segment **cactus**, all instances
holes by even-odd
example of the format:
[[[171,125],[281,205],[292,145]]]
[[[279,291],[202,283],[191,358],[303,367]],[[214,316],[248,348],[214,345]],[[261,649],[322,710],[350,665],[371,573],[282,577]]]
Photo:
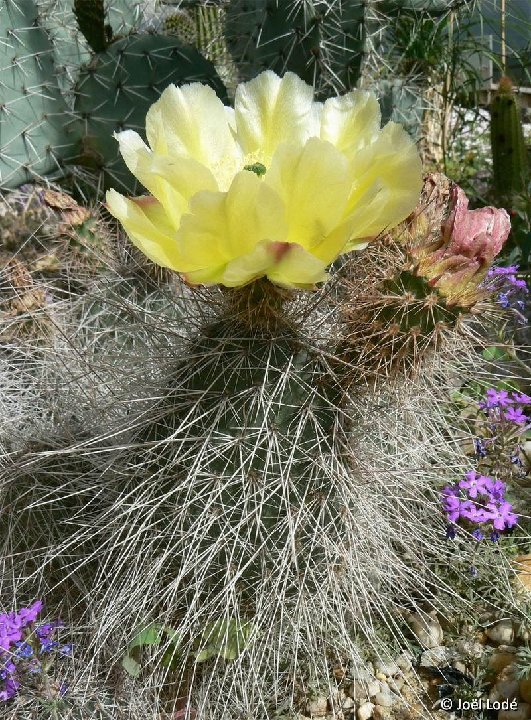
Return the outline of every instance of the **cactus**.
[[[169,83],[202,82],[210,84],[222,99],[226,98],[225,89],[214,69],[213,65],[192,48],[184,46],[177,38],[149,35],[133,35],[113,42],[105,52],[96,54],[88,66],[81,69],[76,88],[74,114],[82,120],[84,127],[81,152],[77,159],[80,164],[103,170],[106,185],[113,184],[134,192],[136,185],[130,185],[130,175],[119,155],[117,145],[112,133],[126,128],[137,129],[143,123],[147,109]]]
[[[511,196],[526,189],[529,172],[527,153],[518,103],[512,83],[508,77],[503,77],[500,81],[498,90],[493,98],[491,106],[491,142],[493,162],[494,187],[498,196],[508,201]]]
[[[78,22],[95,54],[91,57],[84,48],[73,40],[70,31],[60,25],[49,34],[42,25],[64,9],[62,3],[52,9],[44,7],[40,16],[34,0],[1,0],[0,28],[4,39],[0,51],[4,57],[4,66],[12,69],[2,80],[5,101],[2,107],[2,143],[0,147],[0,188],[15,187],[28,179],[64,172],[65,164],[78,164],[104,171],[104,178],[115,177],[118,184],[125,182],[124,166],[118,158],[112,132],[125,126],[134,127],[163,89],[170,83],[201,81],[210,83],[221,97],[226,98],[226,91],[212,64],[191,47],[184,47],[177,39],[155,34],[135,34],[112,41],[111,12],[108,18],[103,15],[103,3],[78,3],[74,6]],[[65,72],[61,73],[55,62],[61,56]],[[75,65],[88,57],[88,64]]]
[[[74,154],[74,138],[68,137],[68,131],[72,126],[72,118],[56,80],[52,48],[48,36],[38,24],[35,4],[30,0],[2,0],[0,7],[0,66],[2,70],[0,85],[2,100],[0,111],[2,130],[0,142],[0,187],[14,187],[30,179],[46,174],[61,174],[63,162]]]
[[[240,73],[240,80],[247,79],[268,68],[282,74],[287,71],[293,71],[324,95],[355,87],[359,78],[364,44],[364,24],[365,2],[344,3],[336,2],[330,3],[318,0],[296,3],[258,1],[253,3],[232,0],[227,11],[226,35],[228,47]]]
[[[461,334],[481,296],[459,305],[441,288],[436,306],[426,304],[429,281],[417,270],[423,256],[441,245],[441,224],[447,227],[450,214],[448,185],[425,195],[417,213],[389,239],[337,269],[336,284],[313,293],[297,293],[260,280],[238,289],[181,289],[185,313],[177,312],[177,300],[168,295],[165,317],[114,293],[94,291],[116,323],[103,334],[99,319],[73,307],[70,338],[87,338],[70,352],[59,351],[55,363],[46,358],[47,375],[57,373],[64,391],[53,395],[55,425],[42,436],[44,451],[20,450],[0,477],[4,502],[18,521],[20,544],[32,537],[33,561],[52,586],[65,584],[64,562],[85,592],[86,614],[99,622],[93,650],[109,642],[127,652],[136,626],[150,618],[174,629],[181,641],[170,680],[183,688],[202,718],[233,717],[232,706],[257,719],[269,718],[278,695],[302,701],[295,688],[307,674],[326,682],[330,658],[346,658],[360,666],[360,642],[384,653],[371,627],[378,620],[400,629],[393,608],[416,607],[425,598],[445,612],[459,600],[438,574],[437,564],[452,563],[452,552],[438,539],[445,529],[434,487],[448,479],[448,468],[464,468],[452,421],[444,420],[446,394],[457,373],[462,381],[477,370],[473,346],[478,340]],[[352,333],[356,309],[375,337],[381,329],[375,323],[391,321],[398,293],[397,274],[402,287],[402,309],[406,309],[408,292],[417,294],[409,306],[404,334],[418,324],[424,337],[434,337],[429,353],[404,345],[399,360],[406,369],[422,366],[423,372],[402,382],[396,358],[380,341],[382,359],[362,355],[368,336]],[[208,643],[205,627],[250,627],[230,659],[223,658],[223,639]],[[383,288],[378,305],[362,304],[369,288]],[[406,252],[416,254],[414,271],[402,268],[399,261]],[[441,321],[451,353],[436,338]],[[508,601],[511,586],[501,583],[495,590]],[[488,556],[489,574],[503,556]],[[129,331],[119,324],[117,308],[127,317]],[[373,390],[365,381],[369,374],[377,379]],[[91,292],[78,305],[95,302]],[[160,658],[170,650],[161,641]],[[159,674],[145,682],[162,682]]]

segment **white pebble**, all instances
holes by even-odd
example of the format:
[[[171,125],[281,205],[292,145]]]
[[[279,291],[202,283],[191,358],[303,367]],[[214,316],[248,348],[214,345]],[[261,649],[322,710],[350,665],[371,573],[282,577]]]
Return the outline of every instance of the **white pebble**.
[[[361,705],[358,709],[357,714],[357,720],[368,720],[373,717],[373,713],[375,706],[372,702],[366,702]]]

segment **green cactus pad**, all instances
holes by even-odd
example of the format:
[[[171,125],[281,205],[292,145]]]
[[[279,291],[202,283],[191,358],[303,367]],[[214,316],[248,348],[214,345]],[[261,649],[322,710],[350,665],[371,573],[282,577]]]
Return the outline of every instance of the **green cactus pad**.
[[[225,89],[212,64],[191,47],[183,45],[178,39],[159,35],[140,35],[126,37],[113,43],[106,51],[95,56],[91,63],[81,70],[76,88],[75,113],[84,125],[84,138],[77,161],[81,164],[104,171],[104,185],[122,191],[133,192],[137,190],[136,182],[127,169],[118,152],[118,144],[113,136],[113,132],[129,129],[143,132],[147,111],[168,85],[198,82],[209,84],[223,101],[227,102]]]
[[[75,121],[69,112],[56,80],[52,45],[47,34],[40,25],[35,3],[31,0],[0,0],[0,66],[2,70],[0,82],[0,122],[1,126],[0,143],[0,188],[8,189],[16,187],[26,181],[47,174],[60,172],[64,161],[75,153]]]
[[[245,0],[232,1],[228,7],[226,30],[228,47],[234,61],[238,66],[241,80],[246,80],[266,69],[273,69],[278,75],[290,70],[315,87],[318,94],[345,91],[355,86],[359,78],[365,35],[365,2],[355,2],[334,6],[320,0],[308,3],[272,3],[267,0],[260,0],[250,3]]]

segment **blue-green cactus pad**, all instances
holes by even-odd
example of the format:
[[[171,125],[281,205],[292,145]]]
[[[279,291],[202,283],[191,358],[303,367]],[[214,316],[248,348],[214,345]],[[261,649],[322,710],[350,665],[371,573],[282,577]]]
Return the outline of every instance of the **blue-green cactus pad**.
[[[56,71],[53,60],[53,49],[48,35],[39,24],[36,6],[32,0],[0,0],[0,188],[9,189],[40,176],[61,170],[64,160],[69,158],[75,151],[74,132],[75,121],[69,112],[56,80]]]
[[[84,125],[84,138],[79,159],[83,164],[104,170],[104,186],[135,193],[138,189],[136,180],[127,169],[118,151],[118,144],[112,135],[116,131],[132,129],[144,134],[146,112],[169,84],[180,85],[186,83],[199,82],[207,84],[213,88],[222,101],[227,102],[226,90],[212,63],[204,58],[194,48],[184,45],[174,37],[150,34],[125,37],[113,43],[105,52],[97,54],[90,63],[82,69],[76,89],[75,112]]]

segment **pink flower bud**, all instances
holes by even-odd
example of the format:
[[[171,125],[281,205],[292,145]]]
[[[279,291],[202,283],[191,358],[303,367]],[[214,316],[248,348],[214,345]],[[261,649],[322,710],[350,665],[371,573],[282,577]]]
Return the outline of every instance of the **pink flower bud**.
[[[458,185],[437,174],[433,174],[425,179],[425,207],[420,210],[419,217],[414,219],[415,225],[414,239],[410,251],[418,263],[417,273],[428,280],[430,286],[438,288],[450,304],[458,304],[465,307],[471,306],[486,294],[478,290],[493,260],[499,253],[508,237],[511,228],[509,214],[502,208],[487,207],[474,210],[468,210],[469,201],[464,192]],[[427,226],[423,233],[421,222],[423,212],[427,215]],[[438,233],[434,222],[438,216],[440,220]]]
[[[474,210],[468,210],[469,201],[464,192],[458,185],[454,184],[451,191],[450,214],[443,228],[443,240],[446,247],[442,248],[444,257],[453,256],[463,256],[479,261],[482,266],[492,262],[493,258],[498,255],[508,237],[511,228],[509,215],[504,208],[487,207]]]

